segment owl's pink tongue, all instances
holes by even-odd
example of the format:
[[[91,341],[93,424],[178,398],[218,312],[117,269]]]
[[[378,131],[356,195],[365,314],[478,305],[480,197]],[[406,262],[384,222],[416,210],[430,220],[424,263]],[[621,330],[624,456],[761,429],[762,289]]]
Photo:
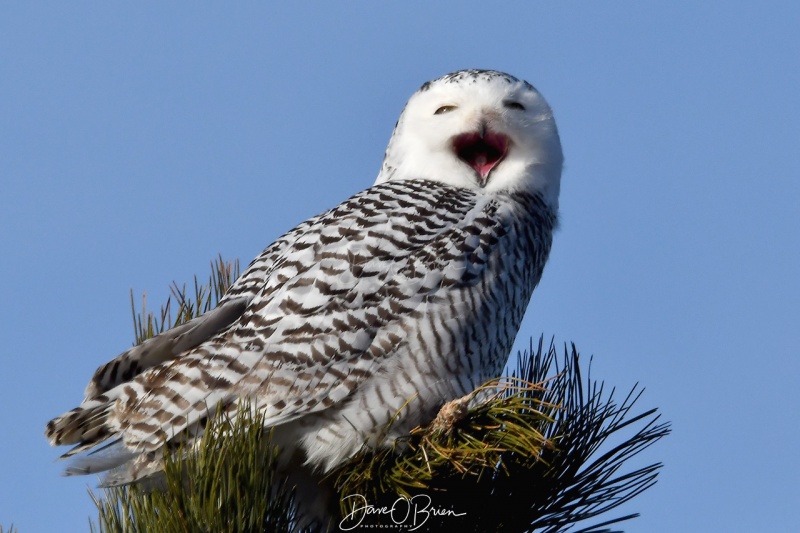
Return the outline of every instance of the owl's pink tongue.
[[[484,182],[490,172],[505,156],[508,148],[508,139],[505,135],[487,130],[482,136],[479,132],[461,134],[454,139],[453,144],[456,155],[463,161],[470,165],[479,175]]]

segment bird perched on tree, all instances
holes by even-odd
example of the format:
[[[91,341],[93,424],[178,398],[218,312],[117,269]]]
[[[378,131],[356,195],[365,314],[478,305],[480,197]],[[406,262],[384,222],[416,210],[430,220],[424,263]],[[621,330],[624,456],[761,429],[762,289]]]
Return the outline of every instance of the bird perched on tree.
[[[123,353],[94,372],[81,405],[48,423],[45,435],[53,445],[74,444],[65,457],[111,445],[109,454],[85,455],[67,473],[107,472],[105,483],[112,485],[144,480],[160,471],[164,444],[198,439],[216,406],[234,414],[240,401],[247,400],[262,412],[276,442],[319,472],[328,472],[364,447],[387,445],[416,426],[431,421],[444,403],[469,393],[503,369],[535,285],[540,281],[556,224],[563,155],[551,108],[531,84],[498,71],[462,70],[424,84],[409,100],[392,134],[376,184],[287,232],[254,260],[213,310]]]

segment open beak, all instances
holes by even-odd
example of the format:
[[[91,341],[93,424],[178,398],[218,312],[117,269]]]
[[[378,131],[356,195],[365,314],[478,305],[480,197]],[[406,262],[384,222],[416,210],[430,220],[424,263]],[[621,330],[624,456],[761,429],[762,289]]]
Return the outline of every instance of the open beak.
[[[490,172],[506,155],[510,140],[504,135],[484,128],[479,132],[464,133],[455,137],[453,141],[453,147],[457,157],[472,167],[480,177],[482,186],[486,184]]]

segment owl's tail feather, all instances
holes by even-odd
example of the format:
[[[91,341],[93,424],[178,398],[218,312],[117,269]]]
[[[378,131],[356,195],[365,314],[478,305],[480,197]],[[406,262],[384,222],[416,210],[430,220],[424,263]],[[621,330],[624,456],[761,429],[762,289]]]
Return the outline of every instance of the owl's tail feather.
[[[101,486],[106,487],[142,481],[157,474],[161,470],[160,452],[141,453],[127,448],[113,423],[108,420],[116,402],[107,400],[103,402],[90,400],[48,423],[45,435],[52,445],[76,444],[58,459],[71,459],[63,475],[70,476],[107,472],[103,478]]]
[[[61,456],[62,460],[95,447],[116,433],[107,423],[109,416],[114,407],[114,400],[102,395],[94,399],[87,401],[68,412],[48,422],[45,432],[45,436],[52,445],[76,444],[76,446]]]
[[[125,469],[136,458],[138,454],[125,448],[121,438],[117,438],[97,449],[93,450],[84,456],[74,457],[70,460],[69,466],[64,471],[64,476],[83,475]],[[111,473],[105,475],[104,480],[107,480]],[[104,483],[103,486],[111,486]]]

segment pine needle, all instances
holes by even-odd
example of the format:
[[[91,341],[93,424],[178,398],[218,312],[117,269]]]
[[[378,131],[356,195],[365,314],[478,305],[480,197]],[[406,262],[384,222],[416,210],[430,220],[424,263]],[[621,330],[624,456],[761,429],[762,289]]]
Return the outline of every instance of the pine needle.
[[[161,532],[165,533],[212,532],[288,531],[295,518],[292,491],[276,477],[277,450],[270,446],[269,434],[263,430],[263,416],[244,404],[231,416],[220,408],[207,428],[199,444],[189,449],[182,445],[166,458],[164,465],[165,482],[161,488],[147,489],[134,485],[104,489],[104,498],[91,495],[99,511],[99,526],[92,525],[91,530],[106,533]]]

